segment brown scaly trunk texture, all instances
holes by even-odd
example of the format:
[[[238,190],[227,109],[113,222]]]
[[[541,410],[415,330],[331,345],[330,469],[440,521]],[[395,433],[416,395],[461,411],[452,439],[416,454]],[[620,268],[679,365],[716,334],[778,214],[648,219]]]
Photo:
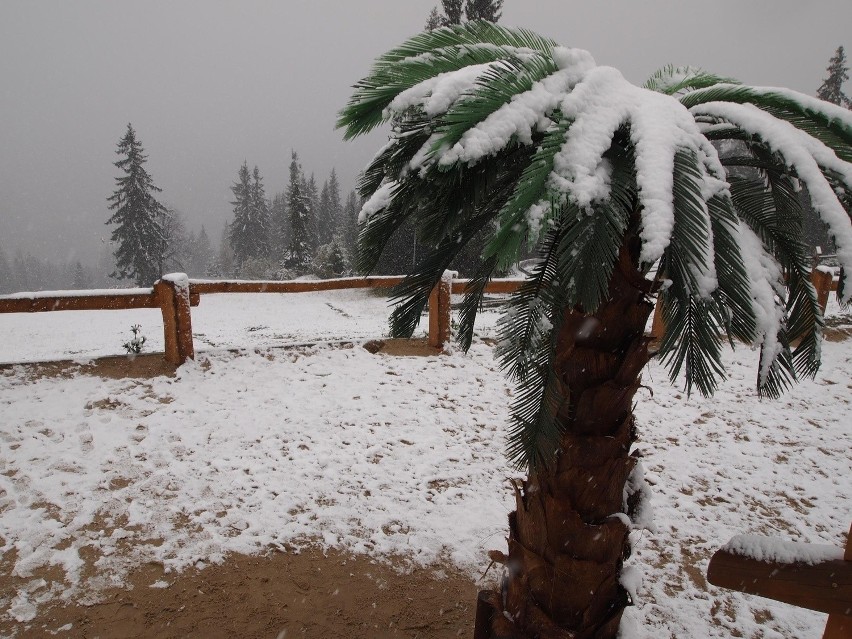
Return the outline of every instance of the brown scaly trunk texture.
[[[653,306],[646,300],[650,285],[636,269],[638,243],[635,237],[626,241],[610,284],[609,299],[593,315],[568,310],[558,337],[555,364],[567,401],[557,413],[564,430],[556,463],[516,484],[516,511],[509,515],[508,556],[492,552],[492,558],[506,565],[501,592],[480,592],[476,637],[499,639],[612,639],[617,635],[622,614],[629,598],[619,581],[622,563],[630,554],[629,530],[623,518],[625,485],[638,460],[629,453],[636,436],[632,409],[634,396],[640,385],[640,373],[653,354],[650,338],[643,333]]]

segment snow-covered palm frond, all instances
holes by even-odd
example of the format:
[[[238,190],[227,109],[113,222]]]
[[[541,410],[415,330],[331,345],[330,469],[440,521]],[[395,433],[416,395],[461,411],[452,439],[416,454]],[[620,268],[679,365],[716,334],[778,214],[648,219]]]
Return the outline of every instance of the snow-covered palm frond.
[[[819,364],[821,315],[809,277],[808,253],[802,242],[798,185],[803,184],[815,210],[829,226],[846,272],[852,270],[852,112],[785,89],[748,87],[691,67],[661,69],[642,88],[629,84],[616,69],[596,66],[588,52],[561,47],[530,32],[483,23],[466,23],[418,35],[379,59],[340,115],[339,124],[351,138],[390,120],[391,138],[368,167],[358,188],[368,200],[363,210],[361,268],[373,267],[390,235],[406,220],[414,220],[425,251],[415,273],[395,292],[401,302],[393,317],[393,329],[402,335],[412,332],[430,290],[462,245],[481,232],[491,234],[462,312],[461,344],[469,346],[483,288],[495,270],[515,262],[525,242],[539,246],[540,267],[512,303],[501,327],[500,360],[521,385],[513,416],[510,457],[520,464],[533,464],[553,442],[555,406],[562,400],[550,366],[562,309],[592,313],[606,300],[613,267],[628,237],[639,236],[637,267],[644,274],[655,268],[667,327],[661,350],[673,378],[684,373],[687,387],[709,395],[723,377],[719,333],[761,348],[758,387],[762,394],[777,395],[799,375],[813,375]],[[852,287],[842,285],[844,302],[852,296]]]
[[[506,28],[493,23],[476,21],[460,25],[454,25],[419,34],[400,46],[377,59],[370,74],[358,83],[346,109],[342,111],[338,120],[338,126],[347,128],[344,136],[348,139],[367,132],[406,108],[418,103],[428,112],[434,114],[447,107],[472,86],[478,76],[493,64],[513,61],[517,64],[547,57],[555,43],[530,31]]]
[[[674,96],[689,90],[704,88],[724,83],[737,83],[733,79],[723,77],[707,72],[697,67],[676,67],[672,65],[667,65],[656,72],[644,83],[644,88],[661,93]]]

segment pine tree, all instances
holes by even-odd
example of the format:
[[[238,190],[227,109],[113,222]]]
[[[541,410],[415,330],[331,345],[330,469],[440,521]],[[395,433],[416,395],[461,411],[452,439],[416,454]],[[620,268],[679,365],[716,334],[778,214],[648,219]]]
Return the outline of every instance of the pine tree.
[[[435,5],[432,9],[427,19],[424,29],[428,31],[431,31],[442,26],[443,22],[442,17]]]
[[[209,267],[214,257],[212,246],[203,224],[198,235],[192,238],[188,271],[190,275],[197,277],[204,277],[207,273]]]
[[[342,207],[339,181],[336,174],[336,171],[333,167],[328,180],[329,216],[331,218],[333,228],[332,235],[337,235],[340,231],[342,227]]]
[[[329,178],[325,181],[321,190],[315,217],[317,233],[317,245],[329,244],[340,228],[342,209],[340,198],[340,188],[334,167]]]
[[[122,279],[134,279],[138,285],[150,285],[162,274],[166,241],[163,230],[167,209],[156,200],[153,194],[161,191],[154,183],[144,166],[147,158],[131,124],[127,124],[127,132],[118,144],[117,152],[122,158],[114,163],[124,174],[116,179],[117,189],[108,199],[109,209],[115,211],[106,223],[118,225],[112,232],[111,240],[118,245],[115,251],[116,269],[112,276]]]
[[[78,260],[73,266],[72,288],[76,290],[84,290],[92,287],[92,278],[87,268]]]
[[[831,59],[827,68],[828,76],[824,81],[817,91],[817,96],[821,99],[836,105],[841,105],[847,108],[852,108],[852,100],[842,92],[842,88],[843,82],[849,78],[844,47],[840,46],[836,51],[835,55]]]
[[[442,5],[444,14],[442,22],[443,26],[452,25],[461,23],[462,14],[463,0],[442,0]]]
[[[0,294],[16,292],[17,289],[16,282],[12,269],[1,246],[0,247]]]
[[[253,181],[251,189],[251,203],[252,223],[255,230],[255,246],[254,257],[267,260],[271,254],[270,240],[271,232],[269,205],[265,195],[265,191],[259,170],[256,165],[253,170]]]
[[[252,190],[250,173],[245,160],[238,172],[238,179],[231,188],[235,199],[231,203],[233,207],[234,217],[228,228],[228,236],[230,245],[234,255],[234,259],[237,266],[253,254],[253,230],[251,222]]]
[[[226,224],[222,231],[219,243],[219,248],[208,267],[206,275],[210,277],[233,277],[234,273],[234,264],[235,260],[229,237],[230,226]]]
[[[172,272],[176,271],[183,272],[187,271],[190,258],[190,239],[183,216],[178,210],[169,209],[164,219],[163,233],[165,239],[164,260],[163,258],[164,272]]]
[[[290,230],[289,219],[287,213],[286,196],[283,192],[274,194],[270,210],[271,234],[270,232],[272,256],[279,261],[283,259],[287,248],[289,244]]]
[[[317,238],[318,245],[323,245],[330,242],[334,228],[334,221],[330,214],[330,208],[329,185],[327,179],[323,184],[320,195],[315,217],[316,220]]]
[[[247,163],[243,163],[238,172],[238,181],[231,187],[235,197],[234,204],[234,219],[229,228],[229,237],[238,270],[248,258],[265,259],[270,258],[270,232],[269,211],[261,176],[257,165],[250,176]]]
[[[484,20],[496,23],[500,19],[503,0],[466,0],[465,7],[465,13],[467,20]]]
[[[349,257],[351,263],[357,263],[357,258],[358,234],[359,230],[358,225],[358,218],[360,210],[360,202],[355,191],[352,189],[347,197],[346,203],[343,207],[342,214],[341,232],[344,251]]]
[[[290,224],[290,237],[285,259],[286,267],[299,270],[306,268],[311,258],[312,242],[312,222],[310,212],[310,198],[305,192],[307,185],[298,161],[298,155],[294,150],[291,157],[289,182],[286,193],[287,208]]]

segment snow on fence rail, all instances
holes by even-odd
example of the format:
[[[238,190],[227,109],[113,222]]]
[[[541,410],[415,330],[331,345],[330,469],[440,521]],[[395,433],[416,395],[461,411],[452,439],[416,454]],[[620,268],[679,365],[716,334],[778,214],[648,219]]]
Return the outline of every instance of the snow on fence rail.
[[[711,584],[728,589],[755,595],[830,614],[822,639],[849,639],[852,635],[852,528],[851,526],[845,550],[807,544],[794,544],[764,537],[738,536],[714,554],[708,566],[707,579]]]
[[[191,307],[199,305],[201,295],[228,293],[294,293],[363,288],[390,288],[400,283],[404,276],[379,276],[340,278],[326,280],[282,281],[203,280],[189,279],[183,274],[172,274],[165,276],[150,288],[19,293],[0,297],[0,313],[43,312],[66,310],[111,310],[141,308],[160,308],[162,312],[165,338],[164,357],[170,364],[179,365],[195,357],[192,336]],[[463,292],[469,280],[455,279],[455,273],[448,270],[431,293],[429,301],[429,344],[438,349],[450,339],[450,294]],[[516,291],[524,280],[518,279],[494,279],[486,288],[487,293],[510,293]]]

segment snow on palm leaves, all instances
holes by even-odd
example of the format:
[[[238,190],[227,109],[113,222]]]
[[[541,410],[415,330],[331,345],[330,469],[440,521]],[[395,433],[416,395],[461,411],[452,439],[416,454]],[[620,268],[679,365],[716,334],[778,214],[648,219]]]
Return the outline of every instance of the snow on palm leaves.
[[[475,21],[420,34],[378,59],[370,74],[360,82],[338,122],[352,138],[390,120],[392,137],[366,170],[358,188],[368,200],[362,210],[361,269],[370,270],[391,233],[412,216],[424,242],[434,248],[396,293],[401,302],[391,320],[396,333],[410,333],[431,288],[462,245],[483,228],[494,229],[463,308],[460,339],[468,345],[484,282],[497,270],[516,261],[526,241],[537,244],[542,261],[531,283],[515,298],[503,323],[500,358],[524,387],[545,386],[560,310],[577,307],[590,314],[604,300],[630,215],[641,215],[641,270],[656,275],[668,328],[660,349],[673,378],[685,371],[687,388],[711,394],[723,375],[718,332],[762,347],[758,389],[775,396],[799,374],[812,375],[818,368],[822,318],[809,277],[809,255],[801,239],[801,212],[797,193],[804,184],[818,214],[828,224],[847,274],[852,266],[852,227],[848,213],[852,194],[852,112],[788,90],[744,86],[693,68],[665,68],[640,88],[629,83],[614,68],[597,66],[588,52],[562,47],[529,31]],[[522,465],[533,463],[521,453],[514,459]],[[841,286],[846,303],[852,294],[849,286]]]

